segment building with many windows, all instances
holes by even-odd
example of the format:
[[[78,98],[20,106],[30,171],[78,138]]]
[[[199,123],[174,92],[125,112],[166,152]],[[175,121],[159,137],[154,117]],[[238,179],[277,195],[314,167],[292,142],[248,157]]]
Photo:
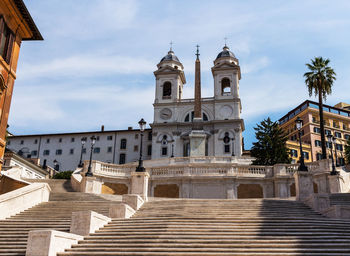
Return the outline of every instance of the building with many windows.
[[[290,141],[298,141],[298,132],[295,126],[295,121],[298,116],[303,120],[302,135],[302,142],[311,146],[311,155],[312,161],[321,160],[321,146],[319,112],[318,102],[307,100],[282,117],[279,121],[280,126],[285,130],[288,135]],[[336,142],[333,146],[333,150],[337,157],[337,162],[340,166],[344,164],[344,146],[350,137],[350,105],[345,103],[339,103],[333,107],[325,104],[323,108],[324,110],[325,134],[331,134],[336,138]],[[329,156],[331,144],[326,141]]]
[[[48,166],[54,167],[54,162],[56,159],[59,170],[75,170],[80,163],[80,159],[84,160],[88,160],[91,152],[91,142],[90,138],[94,135],[97,139],[93,149],[93,159],[108,163],[122,164],[129,162],[137,161],[139,157],[140,135],[140,131],[130,128],[126,130],[103,131],[105,130],[90,132],[67,133],[53,134],[23,135],[9,137],[7,147],[22,156],[28,158],[39,158],[43,166],[45,162]],[[146,129],[143,144],[144,159],[150,159],[152,150],[152,133],[150,129]],[[82,138],[86,138],[86,142],[84,146],[82,144]]]

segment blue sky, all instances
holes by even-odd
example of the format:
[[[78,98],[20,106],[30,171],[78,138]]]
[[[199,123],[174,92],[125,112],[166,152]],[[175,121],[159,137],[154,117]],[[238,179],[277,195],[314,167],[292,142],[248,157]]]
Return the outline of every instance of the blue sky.
[[[253,126],[269,116],[276,121],[292,108],[309,98],[303,77],[306,62],[317,55],[331,60],[330,65],[335,69],[337,76],[332,95],[328,97],[327,104],[333,105],[341,101],[350,103],[350,14],[350,1],[297,0],[293,1],[278,0],[264,1],[253,0],[245,1],[223,1],[187,0],[165,1],[73,0],[24,0],[45,40],[35,42],[23,42],[21,50],[9,121],[10,131],[15,134],[26,134],[99,130],[102,123],[106,130],[125,129],[129,126],[137,127],[138,120],[143,116],[147,122],[153,122],[153,107],[155,83],[153,72],[160,60],[168,52],[170,40],[174,42],[173,49],[184,66],[187,80],[184,91],[185,98],[193,97],[195,45],[200,44],[202,71],[202,97],[213,96],[213,80],[210,69],[216,56],[221,50],[227,37],[227,44],[240,61],[242,76],[240,83],[240,92],[246,129],[244,133],[246,148],[250,148],[255,139]]]

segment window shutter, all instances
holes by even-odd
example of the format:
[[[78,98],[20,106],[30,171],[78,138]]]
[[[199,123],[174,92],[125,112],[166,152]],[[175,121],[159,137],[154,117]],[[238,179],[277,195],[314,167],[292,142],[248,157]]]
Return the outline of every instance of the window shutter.
[[[6,55],[6,60],[5,60],[9,65],[10,63],[12,52],[13,45],[15,38],[14,34],[10,32],[9,34],[8,43]]]

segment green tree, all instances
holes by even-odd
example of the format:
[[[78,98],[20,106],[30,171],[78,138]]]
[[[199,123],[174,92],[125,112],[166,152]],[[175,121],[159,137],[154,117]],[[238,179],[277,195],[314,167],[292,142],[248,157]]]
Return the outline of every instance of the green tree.
[[[348,165],[349,163],[350,165],[350,137],[347,141],[347,144],[345,146],[345,157]]]
[[[323,100],[326,100],[327,95],[330,95],[332,91],[332,87],[333,83],[336,79],[336,74],[332,68],[328,66],[330,59],[324,59],[321,57],[315,57],[315,59],[311,60],[311,64],[305,64],[310,71],[304,74],[305,79],[305,83],[308,89],[309,94],[310,98],[313,95],[318,96],[319,106],[320,125],[321,135],[322,159],[326,159],[327,157],[326,148],[324,127],[323,106]]]
[[[290,150],[286,146],[286,142],[288,139],[282,128],[280,128],[277,122],[272,122],[269,117],[264,120],[253,129],[256,131],[256,136],[257,142],[254,142],[251,151],[251,155],[256,158],[253,162],[253,164],[258,165],[273,165],[277,163],[291,163]]]

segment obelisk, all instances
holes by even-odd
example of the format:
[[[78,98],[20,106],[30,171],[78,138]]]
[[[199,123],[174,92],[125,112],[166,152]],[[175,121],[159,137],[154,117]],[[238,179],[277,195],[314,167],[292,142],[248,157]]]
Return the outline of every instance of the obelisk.
[[[195,89],[194,116],[191,133],[189,134],[190,142],[190,157],[197,156],[205,156],[206,135],[203,129],[203,124],[201,106],[201,79],[200,72],[199,47],[197,44],[197,51],[196,55],[197,57],[195,63]]]

